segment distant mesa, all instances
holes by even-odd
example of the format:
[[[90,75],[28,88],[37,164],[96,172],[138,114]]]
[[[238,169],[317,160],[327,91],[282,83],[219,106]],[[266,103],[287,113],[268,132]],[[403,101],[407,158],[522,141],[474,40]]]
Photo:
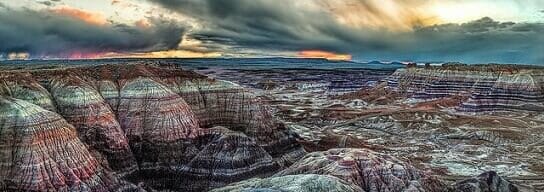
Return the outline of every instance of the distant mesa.
[[[404,69],[399,69],[386,80],[389,87],[409,98],[427,100],[456,97],[465,98],[456,109],[460,111],[468,112],[511,111],[544,111],[544,89],[540,86],[544,81],[544,68],[532,66],[488,64],[486,65],[469,65],[458,63],[447,63],[440,66],[429,65],[423,68],[414,66]]]
[[[367,62],[366,64],[384,65],[392,65],[405,66],[405,63],[397,61],[388,62],[384,62],[375,60],[373,61]]]
[[[380,61],[371,61],[367,63],[370,64],[385,64]]]

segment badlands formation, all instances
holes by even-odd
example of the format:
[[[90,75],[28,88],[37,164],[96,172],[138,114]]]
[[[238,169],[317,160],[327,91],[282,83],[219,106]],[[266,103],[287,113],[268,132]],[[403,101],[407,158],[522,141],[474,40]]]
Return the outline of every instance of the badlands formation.
[[[0,179],[0,189],[19,191],[108,191],[158,190],[203,191],[247,178],[269,176],[293,163],[306,153],[296,141],[294,134],[272,118],[264,106],[260,105],[251,94],[229,83],[210,79],[192,72],[166,66],[162,68],[146,65],[110,66],[112,65],[47,70],[2,71],[0,78],[1,95],[0,102]]]
[[[307,151],[325,151],[332,148],[344,147],[363,148],[400,158],[410,160],[412,165],[421,169],[431,169],[432,174],[449,183],[470,178],[485,171],[495,171],[504,178],[515,183],[521,191],[544,191],[544,156],[543,115],[543,82],[544,68],[536,66],[504,65],[493,64],[481,65],[444,64],[440,66],[422,66],[401,68],[396,70],[339,69],[325,70],[301,69],[246,70],[230,71],[211,74],[219,78],[241,83],[244,87],[253,87],[261,98],[274,108],[274,114],[301,137],[301,142]],[[268,85],[275,85],[273,89],[262,89],[262,84],[251,82],[264,82]]]
[[[539,178],[543,172],[544,139],[541,135],[543,119],[539,112],[544,112],[541,69],[497,65],[483,66],[450,65],[439,67],[401,69],[396,71],[367,71],[373,83],[357,86],[355,92],[345,91],[353,86],[343,86],[351,81],[319,82],[324,79],[300,79],[293,86],[286,83],[275,83],[282,78],[260,82],[247,80],[259,74],[253,71],[239,71],[228,79],[237,82],[241,79],[267,90],[251,91],[233,83],[214,79],[171,65],[138,64],[134,65],[110,65],[8,70],[0,71],[0,191],[269,191],[316,191],[413,192],[417,191],[440,192],[468,192],[487,191],[491,192],[534,191],[542,188]],[[365,78],[348,76],[360,80]]]

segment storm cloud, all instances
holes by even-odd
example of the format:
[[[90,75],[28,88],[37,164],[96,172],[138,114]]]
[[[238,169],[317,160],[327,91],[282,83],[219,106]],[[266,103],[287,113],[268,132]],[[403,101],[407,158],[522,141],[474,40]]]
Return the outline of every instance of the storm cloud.
[[[544,23],[526,23],[500,22],[488,17],[461,24],[448,24],[430,25],[421,17],[409,10],[403,10],[402,16],[411,18],[406,21],[397,21],[408,27],[408,30],[395,31],[387,27],[397,24],[390,22],[398,15],[392,15],[373,1],[350,1],[350,7],[358,7],[356,14],[365,15],[362,19],[332,13],[330,3],[335,1],[320,0],[310,1],[293,1],[243,0],[215,1],[211,0],[149,0],[166,8],[197,19],[202,23],[202,28],[192,32],[190,36],[203,42],[205,46],[225,45],[237,49],[261,49],[265,55],[267,51],[296,51],[312,49],[351,54],[358,60],[406,60],[429,61],[458,61],[470,63],[490,62],[513,63],[531,63],[544,64],[543,51],[544,40],[542,35]],[[313,8],[303,4],[309,2],[321,7]],[[376,21],[383,18],[384,22]],[[332,10],[336,12],[345,10]]]
[[[177,57],[201,55],[242,56],[256,57],[263,56],[297,56],[301,53],[322,53],[327,52],[340,55],[350,55],[352,59],[364,61],[372,60],[435,61],[439,62],[456,61],[471,63],[523,63],[544,64],[544,38],[543,34],[544,22],[539,16],[544,4],[538,0],[516,0],[495,2],[491,0],[469,1],[445,0],[279,0],[149,0],[131,1],[129,6],[120,1],[109,1],[105,4],[84,4],[75,0],[42,0],[29,4],[23,4],[15,2],[0,2],[0,55],[24,55],[28,52],[32,58],[46,58],[87,57],[111,52],[120,57],[134,55],[145,56],[149,53]],[[482,9],[493,4],[494,9]]]
[[[5,8],[0,11],[0,45],[0,53],[6,55],[9,53],[28,53],[32,58],[55,57],[61,58],[80,57],[85,57],[89,55],[111,52],[142,52],[173,49],[177,48],[186,29],[182,24],[159,18],[148,18],[149,22],[152,26],[147,28],[116,23],[112,21],[99,25],[95,23],[90,23],[80,18],[69,15],[64,15],[59,12],[48,10],[31,10],[26,8],[16,9]]]

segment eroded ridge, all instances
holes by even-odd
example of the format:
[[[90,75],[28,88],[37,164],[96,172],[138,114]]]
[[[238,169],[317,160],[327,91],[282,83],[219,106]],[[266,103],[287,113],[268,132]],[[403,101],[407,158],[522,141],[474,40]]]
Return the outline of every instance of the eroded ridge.
[[[103,65],[85,67],[32,70],[3,71],[0,75],[0,93],[2,101],[2,133],[0,141],[3,153],[18,153],[31,155],[14,160],[5,156],[1,169],[3,176],[11,176],[0,183],[0,187],[43,191],[52,190],[75,189],[76,185],[95,191],[110,191],[116,186],[134,186],[120,179],[126,179],[148,189],[203,191],[253,177],[270,175],[291,164],[306,153],[295,139],[295,135],[274,119],[268,111],[252,94],[232,83],[210,79],[204,76],[172,66],[140,65]],[[30,137],[47,138],[48,145],[12,136],[21,131]],[[19,171],[12,177],[14,169],[12,164],[33,168],[26,171]],[[51,167],[60,166],[60,172],[49,168],[36,172],[33,167],[42,166]],[[74,174],[66,173],[65,169],[82,169]],[[33,126],[49,130],[46,136]],[[64,146],[71,143],[78,148],[73,150]],[[71,178],[68,183],[58,177],[62,176]],[[37,145],[43,147],[24,147]]]
[[[307,155],[302,159],[288,168],[276,174],[277,176],[300,174],[314,174],[333,175],[359,187],[368,192],[405,191],[443,191],[447,187],[438,179],[423,171],[417,169],[408,163],[388,155],[365,149],[345,148],[337,148],[322,152],[314,152]]]
[[[135,186],[121,181],[97,160],[87,149],[85,145],[77,136],[76,129],[56,113],[46,110],[34,104],[19,99],[0,97],[0,178],[2,178],[0,189],[4,190],[27,191],[105,191],[130,190],[138,190]]]
[[[414,68],[398,69],[387,81],[389,86],[405,94],[414,99],[437,99],[447,97],[465,97],[466,99],[459,105],[458,110],[468,112],[509,111],[515,110],[530,111],[544,111],[544,93],[542,87],[544,76],[544,69],[540,68],[532,67],[501,65],[446,65],[440,67]]]

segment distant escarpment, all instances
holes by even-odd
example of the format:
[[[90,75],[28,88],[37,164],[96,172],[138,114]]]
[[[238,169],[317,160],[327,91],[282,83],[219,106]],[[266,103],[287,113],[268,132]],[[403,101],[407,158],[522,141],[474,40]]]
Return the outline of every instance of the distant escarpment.
[[[204,76],[172,66],[140,65],[101,65],[69,68],[2,71],[0,77],[0,189],[28,191],[132,191],[149,189],[187,191],[204,191],[253,177],[269,176],[292,164],[306,153],[296,141],[295,135],[273,118],[267,109],[252,94],[232,83],[210,79]]]
[[[410,98],[428,100],[442,98],[463,98],[461,103],[457,107],[458,111],[473,112],[504,111],[522,110],[525,111],[544,111],[544,68],[540,68],[533,66],[497,65],[476,65],[446,64],[442,66],[419,68],[414,67],[398,70],[386,80],[389,86]]]

